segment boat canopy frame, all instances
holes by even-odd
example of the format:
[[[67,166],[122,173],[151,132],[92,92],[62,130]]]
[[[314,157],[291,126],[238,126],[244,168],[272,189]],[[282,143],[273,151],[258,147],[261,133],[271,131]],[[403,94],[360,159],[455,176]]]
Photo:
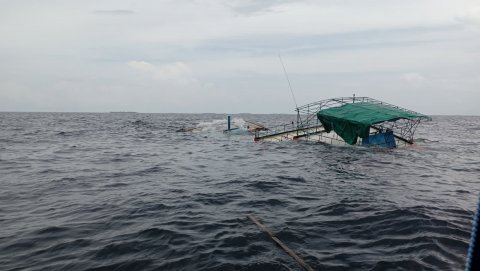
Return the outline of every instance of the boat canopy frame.
[[[336,107],[340,107],[347,104],[360,103],[366,103],[380,105],[397,111],[401,111],[412,115],[407,118],[401,117],[397,119],[384,121],[371,125],[371,128],[379,132],[389,130],[393,131],[395,138],[409,144],[413,144],[413,139],[417,126],[423,121],[432,120],[429,116],[375,99],[368,97],[354,97],[343,97],[327,99],[307,104],[296,108],[297,115],[296,126],[293,122],[291,123],[269,128],[269,131],[259,131],[255,133],[255,140],[259,140],[265,138],[283,134],[290,135],[295,134],[290,139],[301,139],[309,140],[310,136],[321,134],[326,132],[324,127],[319,119],[317,114],[323,110]]]
[[[319,101],[302,106],[296,108],[297,114],[297,127],[302,128],[321,125],[321,123],[317,116],[318,112],[330,108],[339,107],[347,104],[360,103],[364,103],[375,104],[407,113],[411,114],[412,116],[408,118],[402,118],[382,122],[371,125],[372,128],[378,131],[392,130],[397,138],[412,144],[414,134],[418,125],[421,121],[432,120],[429,116],[378,100],[368,97],[354,97],[347,97],[333,98]]]

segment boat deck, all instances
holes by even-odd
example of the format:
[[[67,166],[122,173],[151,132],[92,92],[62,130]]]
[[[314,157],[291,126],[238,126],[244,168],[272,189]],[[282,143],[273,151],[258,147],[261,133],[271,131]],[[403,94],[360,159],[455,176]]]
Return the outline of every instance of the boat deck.
[[[258,142],[260,141],[267,142],[276,142],[296,140],[324,143],[332,145],[349,145],[337,134],[333,131],[327,133],[321,125],[316,126],[297,129],[292,129],[276,132],[260,133],[256,133],[254,140]],[[397,147],[407,146],[413,144],[413,143],[395,135],[395,142]],[[378,132],[378,128],[372,127],[370,131],[372,133]],[[363,140],[359,139],[355,145],[362,145],[362,141]]]

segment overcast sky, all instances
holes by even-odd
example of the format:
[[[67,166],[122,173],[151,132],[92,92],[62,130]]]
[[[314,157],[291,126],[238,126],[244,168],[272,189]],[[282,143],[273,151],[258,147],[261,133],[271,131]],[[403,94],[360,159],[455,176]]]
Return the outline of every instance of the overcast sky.
[[[480,0],[321,0],[315,1],[261,0],[181,0],[161,1],[85,0],[79,1],[57,0],[0,0],[0,111],[76,111],[88,112],[133,111],[141,112],[292,113],[295,106],[278,55],[282,55],[298,105],[333,97],[357,95],[372,97],[428,114],[480,115]]]

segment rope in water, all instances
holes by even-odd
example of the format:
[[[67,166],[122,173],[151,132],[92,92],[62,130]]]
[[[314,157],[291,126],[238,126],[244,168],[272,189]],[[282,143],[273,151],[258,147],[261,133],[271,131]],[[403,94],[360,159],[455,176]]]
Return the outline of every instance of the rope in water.
[[[479,199],[476,213],[473,220],[471,237],[470,242],[465,269],[465,271],[476,271],[480,270],[480,231],[479,233],[480,227],[480,193],[479,195]]]

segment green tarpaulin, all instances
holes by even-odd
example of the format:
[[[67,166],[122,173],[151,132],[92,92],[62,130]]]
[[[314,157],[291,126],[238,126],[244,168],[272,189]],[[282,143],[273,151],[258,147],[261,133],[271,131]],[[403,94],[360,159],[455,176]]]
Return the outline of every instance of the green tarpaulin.
[[[369,135],[371,125],[387,121],[394,121],[400,119],[413,119],[427,116],[401,110],[390,106],[379,104],[364,102],[360,102],[356,103],[351,103],[336,107],[320,110],[317,114],[317,116],[327,132],[334,131],[346,142],[352,145],[356,143],[358,137],[365,138]]]

